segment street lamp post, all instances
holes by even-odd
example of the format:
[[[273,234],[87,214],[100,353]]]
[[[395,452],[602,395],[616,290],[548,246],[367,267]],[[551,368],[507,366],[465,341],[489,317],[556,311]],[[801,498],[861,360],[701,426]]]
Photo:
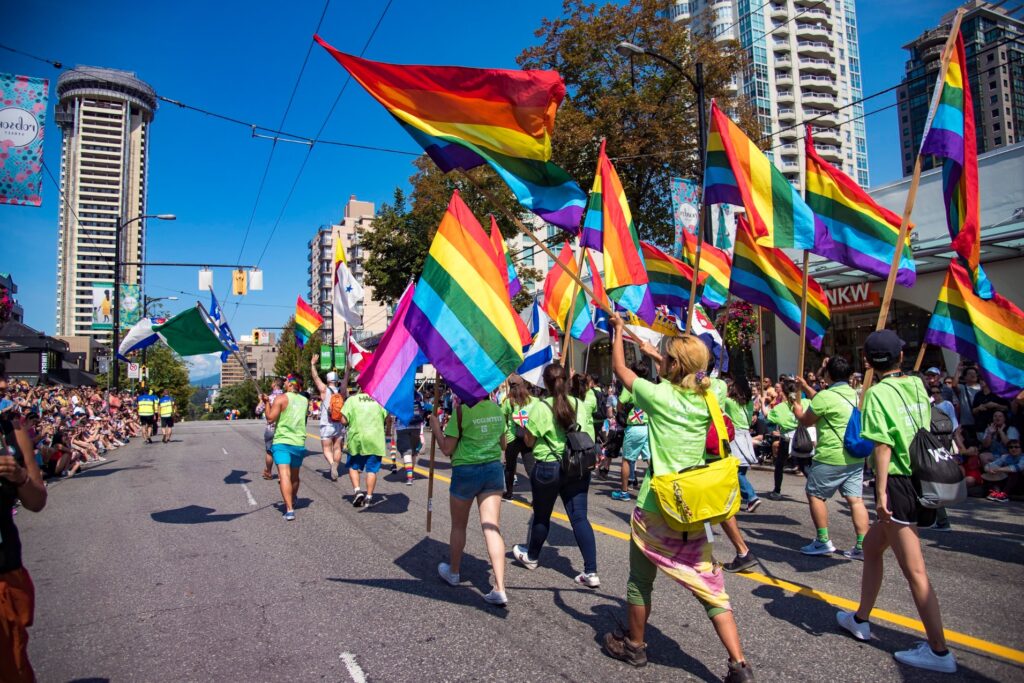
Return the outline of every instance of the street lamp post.
[[[120,336],[120,296],[121,274],[121,236],[123,228],[134,222],[148,218],[153,218],[161,220],[176,220],[176,216],[172,214],[156,214],[154,215],[142,215],[126,220],[119,216],[116,226],[115,236],[114,271],[114,313],[111,350],[112,359],[111,368],[114,390],[119,391],[120,385],[118,351]]]
[[[646,55],[665,63],[670,66],[686,79],[693,89],[697,98],[698,114],[698,152],[702,174],[706,163],[707,143],[707,131],[703,63],[699,62],[695,65],[695,77],[691,77],[678,62],[648,48],[642,47],[627,41],[622,41],[616,45],[615,50],[620,56],[632,58],[639,55]],[[709,214],[705,211],[703,215],[703,227],[705,240],[712,244],[712,230]]]

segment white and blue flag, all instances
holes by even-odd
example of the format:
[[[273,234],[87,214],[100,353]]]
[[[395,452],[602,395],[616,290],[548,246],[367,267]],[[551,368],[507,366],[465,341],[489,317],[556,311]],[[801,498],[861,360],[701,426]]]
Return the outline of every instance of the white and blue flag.
[[[530,331],[533,336],[533,342],[529,349],[524,356],[524,360],[517,372],[527,381],[537,386],[543,386],[543,372],[545,367],[554,361],[554,353],[550,335],[550,319],[539,304],[536,296],[531,310]]]
[[[211,299],[211,303],[209,311],[209,315],[216,329],[219,339],[229,349],[221,353],[221,363],[226,362],[232,352],[237,352],[239,348],[232,332],[212,289],[210,291]]]

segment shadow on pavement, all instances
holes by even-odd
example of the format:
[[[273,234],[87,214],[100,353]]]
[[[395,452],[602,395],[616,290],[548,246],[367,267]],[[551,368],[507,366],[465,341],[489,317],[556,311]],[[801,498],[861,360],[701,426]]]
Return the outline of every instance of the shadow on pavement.
[[[372,505],[361,509],[371,511],[375,514],[400,514],[406,512],[409,507],[409,497],[402,493],[383,495],[378,493],[374,495],[374,501]]]
[[[215,509],[194,505],[190,505],[180,508],[151,513],[151,518],[157,522],[169,524],[184,524],[188,525],[215,522],[228,522],[243,516],[249,513],[215,514]]]
[[[141,465],[126,467],[115,467],[103,468],[102,465],[95,465],[87,469],[81,471],[74,475],[73,479],[107,476],[121,471],[147,469],[152,469],[152,467],[147,465]]]
[[[837,554],[813,556],[803,555],[799,549],[810,541],[800,535],[769,529],[760,529],[741,526],[741,530],[747,543],[754,551],[756,556],[762,560],[774,563],[787,564],[799,573],[808,573],[822,571],[841,563],[848,563],[851,561]]]
[[[245,478],[249,473],[246,471],[236,469],[231,471],[224,479],[224,484],[233,484],[250,483],[251,479]]]

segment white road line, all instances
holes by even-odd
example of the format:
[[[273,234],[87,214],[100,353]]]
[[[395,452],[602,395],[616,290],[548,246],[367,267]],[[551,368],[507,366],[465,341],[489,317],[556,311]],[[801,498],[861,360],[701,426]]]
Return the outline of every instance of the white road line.
[[[257,502],[246,483],[242,483],[242,487],[246,495],[248,501],[251,506],[257,506]]]
[[[222,451],[224,455],[227,455],[228,453],[226,449],[222,447]]]
[[[354,655],[345,651],[340,657],[348,670],[348,672],[354,683],[366,683],[366,677],[364,672],[358,664]]]

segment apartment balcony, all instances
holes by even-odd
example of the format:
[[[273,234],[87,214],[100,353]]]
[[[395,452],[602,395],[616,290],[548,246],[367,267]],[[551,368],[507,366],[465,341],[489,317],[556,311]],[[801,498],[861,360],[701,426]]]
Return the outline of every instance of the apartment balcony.
[[[817,125],[826,126],[834,125],[838,122],[836,112],[831,110],[804,108],[804,116],[805,120],[813,120]]]
[[[795,109],[791,108],[780,108],[777,110],[779,121],[795,121],[796,115]]]
[[[832,57],[833,47],[828,43],[819,41],[799,40],[797,43],[797,50],[801,57],[805,56],[812,57]]]
[[[794,140],[802,136],[802,131],[798,128],[789,128],[778,133],[779,137],[784,140],[789,139]]]
[[[798,154],[799,149],[797,143],[787,143],[781,145],[778,147],[779,153],[784,159],[789,156]]]
[[[788,157],[783,157],[779,165],[779,169],[784,173],[793,172],[799,173],[800,169],[800,165],[799,158],[794,156],[792,157],[786,156]]]
[[[791,65],[792,60],[788,52],[782,53],[775,56],[774,62],[776,66],[787,66]],[[788,42],[789,41],[785,42],[786,47],[788,47]]]
[[[842,164],[842,151],[840,147],[833,145],[819,145],[816,143],[815,147],[817,152],[825,159],[835,164]]]
[[[826,146],[833,146],[841,144],[841,133],[838,128],[834,128],[812,125],[812,134],[817,148],[819,145]]]
[[[790,28],[791,24],[787,22],[773,22],[770,30],[773,36],[779,36],[781,37],[788,36],[790,32]]]
[[[801,19],[802,17],[814,22],[823,22],[832,25],[832,16],[829,10],[820,7],[807,10],[800,14]]]
[[[832,105],[834,106],[837,100],[835,96],[823,92],[807,91],[802,93],[801,101],[808,104],[823,105]]]
[[[795,6],[798,10],[805,9],[814,9],[818,8],[823,4],[821,0],[793,0],[794,8]]]
[[[838,94],[838,86],[835,80],[827,76],[807,75],[801,74],[800,79],[801,88],[806,96],[810,91],[821,92],[825,92],[833,94]]]
[[[818,23],[796,23],[796,34],[798,38],[818,39],[822,39],[831,41],[833,39],[831,27]]]
[[[836,69],[834,61],[828,59],[810,58],[801,58],[798,62],[801,73],[828,74],[834,73]]]
[[[792,90],[779,90],[776,94],[776,98],[779,103],[786,102],[790,103],[794,102],[794,95]]]
[[[770,16],[774,19],[779,19],[784,20],[788,18],[788,10],[785,4],[773,4],[770,9]]]
[[[793,74],[790,72],[780,72],[776,71],[775,78],[776,85],[781,86],[793,86]]]

